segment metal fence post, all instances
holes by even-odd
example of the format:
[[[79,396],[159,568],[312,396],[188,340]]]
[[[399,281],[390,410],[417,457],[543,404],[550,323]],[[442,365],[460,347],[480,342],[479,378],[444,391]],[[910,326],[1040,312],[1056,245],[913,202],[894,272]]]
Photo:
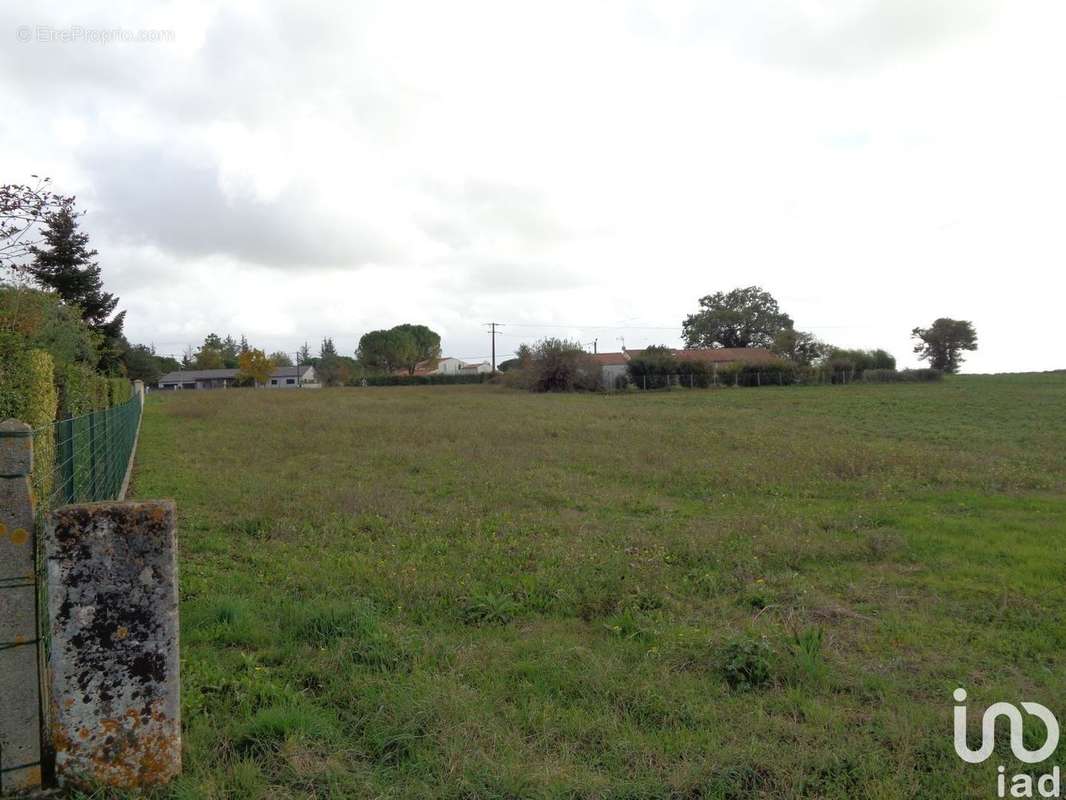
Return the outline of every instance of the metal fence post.
[[[100,420],[103,434],[100,444],[103,487],[104,496],[110,496],[112,488],[111,440],[112,429],[111,420],[111,406],[101,412]]]
[[[29,425],[15,420],[0,422],[0,794],[38,788],[41,783],[41,720],[34,526],[35,516],[31,479],[33,465],[32,430]]]
[[[89,469],[89,486],[88,497],[93,498],[97,490],[96,438],[95,433],[96,423],[95,412],[87,416],[89,433],[88,463]]]
[[[75,496],[74,471],[74,424],[71,415],[67,414],[65,418],[57,421],[57,440],[56,444],[57,460],[57,473],[58,489],[57,494],[60,504],[66,504],[74,502]]]

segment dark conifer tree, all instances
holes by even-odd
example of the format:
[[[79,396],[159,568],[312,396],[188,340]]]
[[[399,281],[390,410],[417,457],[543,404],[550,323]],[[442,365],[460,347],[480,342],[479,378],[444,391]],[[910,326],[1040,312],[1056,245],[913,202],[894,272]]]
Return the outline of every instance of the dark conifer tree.
[[[88,235],[78,229],[78,215],[69,204],[46,216],[41,244],[29,248],[34,258],[27,271],[41,287],[52,289],[65,303],[78,307],[85,322],[102,337],[99,369],[109,373],[121,370],[121,361],[126,349],[122,331],[125,311],[112,316],[119,299],[103,289],[100,267],[96,261],[97,251],[88,247]]]

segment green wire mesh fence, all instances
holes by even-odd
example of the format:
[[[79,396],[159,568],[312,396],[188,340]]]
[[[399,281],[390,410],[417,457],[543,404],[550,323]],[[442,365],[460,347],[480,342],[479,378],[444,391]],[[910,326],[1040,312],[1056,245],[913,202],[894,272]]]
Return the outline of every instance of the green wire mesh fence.
[[[129,462],[135,446],[141,411],[141,399],[135,394],[130,400],[107,409],[60,420],[33,431],[35,464],[33,480],[38,512],[43,513],[69,503],[118,499],[122,491]]]

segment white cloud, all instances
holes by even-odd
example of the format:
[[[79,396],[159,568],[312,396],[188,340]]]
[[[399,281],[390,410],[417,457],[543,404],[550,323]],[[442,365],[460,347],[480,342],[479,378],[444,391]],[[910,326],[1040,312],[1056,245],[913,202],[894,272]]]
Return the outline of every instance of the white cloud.
[[[8,3],[1,10],[0,87],[11,123],[0,129],[7,182],[40,172],[79,196],[109,284],[122,296],[130,336],[176,348],[213,330],[247,335],[274,350],[332,335],[349,351],[362,331],[406,321],[426,322],[444,333],[446,350],[463,356],[488,354],[482,322],[549,323],[567,327],[508,329],[509,337],[565,332],[609,346],[676,340],[675,326],[704,293],[758,282],[775,293],[799,325],[846,346],[886,347],[910,364],[909,330],[944,314],[974,320],[982,346],[967,362],[972,371],[1064,366],[1051,327],[1063,289],[1060,187],[1065,184],[1062,28],[1066,11],[1052,0],[1005,4],[974,0],[866,0],[862,2],[549,2],[537,4],[394,2],[352,4],[219,2],[188,3]],[[18,43],[14,32],[22,25],[173,29],[174,43]]]

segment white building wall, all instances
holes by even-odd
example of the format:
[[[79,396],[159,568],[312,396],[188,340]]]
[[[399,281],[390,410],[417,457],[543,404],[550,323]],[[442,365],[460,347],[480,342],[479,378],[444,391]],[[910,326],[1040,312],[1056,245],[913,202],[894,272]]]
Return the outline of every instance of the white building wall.
[[[602,366],[601,379],[604,389],[611,391],[615,389],[616,383],[618,377],[627,375],[627,366],[623,364],[617,365],[612,364]]]
[[[439,361],[435,370],[435,374],[452,375],[458,374],[464,363],[460,359],[451,357],[444,358]]]

